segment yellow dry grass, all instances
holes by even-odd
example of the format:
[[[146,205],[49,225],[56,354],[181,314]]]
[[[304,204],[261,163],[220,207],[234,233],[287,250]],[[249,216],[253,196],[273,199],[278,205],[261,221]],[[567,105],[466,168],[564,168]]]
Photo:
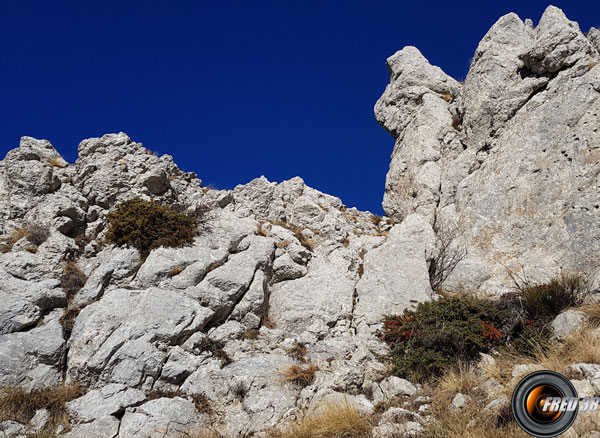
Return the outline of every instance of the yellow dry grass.
[[[341,401],[325,405],[314,411],[306,414],[304,418],[297,423],[288,427],[282,431],[271,431],[268,438],[370,438],[373,425],[370,417],[359,412],[358,409],[347,401]]]
[[[26,228],[18,228],[13,231],[7,236],[2,238],[0,241],[0,252],[9,252],[17,241],[27,236],[28,232]]]
[[[73,385],[63,385],[27,392],[19,388],[4,388],[0,389],[0,422],[7,421],[16,421],[23,424],[28,424],[37,410],[42,409],[48,410],[50,415],[49,420],[43,430],[35,434],[34,437],[38,438],[54,436],[54,432],[59,425],[68,428],[69,424],[69,419],[65,407],[66,403],[86,393],[81,386],[75,384]]]
[[[319,369],[317,365],[309,363],[305,365],[292,365],[287,367],[283,369],[281,373],[284,381],[291,382],[301,387],[305,387],[310,385],[313,383],[316,373]]]

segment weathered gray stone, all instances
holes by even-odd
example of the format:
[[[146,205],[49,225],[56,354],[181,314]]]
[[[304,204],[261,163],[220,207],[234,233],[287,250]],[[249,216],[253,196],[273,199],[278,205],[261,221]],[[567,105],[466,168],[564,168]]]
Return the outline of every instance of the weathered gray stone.
[[[568,310],[558,315],[553,321],[551,325],[555,336],[558,339],[563,339],[583,328],[588,318],[584,312],[576,310]]]
[[[92,390],[83,396],[70,402],[66,406],[67,410],[73,419],[79,422],[87,423],[99,419],[108,415],[122,414],[127,407],[138,404],[145,400],[146,396],[142,391],[117,384],[109,384],[97,389]]]
[[[0,368],[2,372],[0,376],[0,387],[11,387],[18,386],[27,389],[34,389],[52,386],[61,382],[61,368],[65,346],[65,342],[62,336],[62,328],[56,320],[35,328],[25,332],[11,333],[0,335]]]
[[[120,383],[132,386],[140,385],[148,379],[157,379],[163,362],[166,356],[161,346],[170,345],[203,328],[213,315],[211,310],[201,306],[198,302],[176,291],[168,291],[154,288],[141,291],[137,290],[116,289],[105,294],[99,301],[84,308],[78,316],[72,333],[68,358],[68,375],[70,379],[87,382],[98,381]]]
[[[70,432],[63,436],[66,438],[88,438],[92,437],[97,438],[115,438],[118,436],[120,423],[114,416],[105,416],[90,423],[80,424],[74,426],[71,432]]]
[[[396,225],[390,232],[388,239],[383,245],[367,253],[364,260],[364,273],[356,286],[357,297],[354,314],[356,321],[371,325],[380,323],[384,315],[399,314],[406,309],[414,306],[418,303],[430,299],[432,295],[429,279],[427,260],[432,255],[435,236],[430,226],[422,216],[415,214],[405,219],[400,225]]]

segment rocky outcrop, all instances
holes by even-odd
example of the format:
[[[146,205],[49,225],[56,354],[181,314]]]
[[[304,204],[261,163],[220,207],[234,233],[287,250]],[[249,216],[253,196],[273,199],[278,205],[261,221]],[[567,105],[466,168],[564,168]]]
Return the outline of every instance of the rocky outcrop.
[[[597,266],[600,202],[598,187],[599,161],[598,112],[600,89],[600,71],[598,67],[597,30],[593,29],[586,35],[557,8],[549,6],[535,28],[530,20],[523,21],[515,14],[509,14],[498,20],[481,41],[472,60],[470,70],[464,83],[457,83],[427,62],[415,48],[407,47],[388,59],[391,82],[375,107],[376,119],[397,139],[386,183],[384,209],[392,217],[400,221],[413,212],[423,214],[438,232],[445,225],[460,228],[460,243],[468,248],[468,255],[456,268],[446,287],[500,293],[512,284],[507,271],[522,273],[521,266],[532,281],[541,281],[561,271],[595,271]]]
[[[385,187],[383,218],[345,206],[340,199],[308,187],[299,177],[278,184],[261,177],[231,190],[206,189],[194,174],[180,171],[169,155],[157,156],[122,133],[81,141],[77,163],[68,164],[48,141],[27,137],[0,162],[0,364],[0,386],[42,388],[66,382],[84,384],[88,393],[66,405],[73,428],[64,437],[102,437],[189,436],[211,423],[230,436],[253,436],[270,427],[281,427],[326,402],[347,400],[366,413],[400,398],[419,399],[418,413],[394,406],[386,411],[375,428],[374,436],[413,436],[426,424],[427,400],[418,396],[419,387],[389,374],[382,357],[387,351],[377,333],[384,315],[399,313],[435,296],[440,272],[451,273],[443,287],[499,294],[512,286],[508,272],[524,267],[530,280],[543,280],[560,271],[593,271],[600,249],[600,135],[597,131],[600,88],[600,33],[594,28],[584,35],[559,9],[549,6],[537,27],[513,14],[501,18],[484,37],[476,51],[467,79],[461,84],[433,66],[413,47],[406,47],[387,60],[391,81],[375,107],[376,118],[396,139]],[[119,202],[136,197],[173,204],[186,210],[207,211],[192,243],[182,248],[155,248],[143,259],[135,249],[106,244],[107,216]],[[85,285],[77,291],[66,286],[62,273],[68,263],[85,273]],[[556,336],[565,336],[576,317],[567,312],[554,321]],[[314,373],[302,386],[284,374],[293,365]],[[19,434],[34,426],[5,421],[1,427]],[[33,224],[47,230],[41,240],[28,235]],[[506,400],[496,397],[490,409],[502,408]],[[492,395],[499,384],[489,383],[481,387]],[[453,271],[440,260],[459,262]]]

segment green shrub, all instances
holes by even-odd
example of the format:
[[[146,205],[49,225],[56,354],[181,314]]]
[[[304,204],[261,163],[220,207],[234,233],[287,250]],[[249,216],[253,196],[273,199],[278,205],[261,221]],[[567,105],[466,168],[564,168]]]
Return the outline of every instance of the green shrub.
[[[591,287],[588,280],[584,277],[580,275],[568,274],[564,274],[559,277],[555,277],[547,283],[531,285],[526,284],[520,288],[520,294],[522,298],[524,309],[532,319],[552,319],[567,307],[577,307],[582,305],[585,299],[589,295]]]
[[[551,335],[551,331],[549,327],[538,320],[527,320],[525,321],[519,321],[512,329],[510,337],[510,344],[517,353],[526,356],[533,356],[538,352],[545,349],[550,346]]]
[[[480,352],[485,352],[502,342],[504,334],[498,329],[506,318],[506,313],[500,310],[490,301],[472,297],[450,298],[443,297],[435,301],[420,303],[415,310],[407,310],[400,316],[389,316],[385,318],[381,336],[391,349],[390,359],[393,365],[393,374],[421,381],[441,374],[451,366],[460,362],[474,361]]]
[[[118,204],[114,211],[108,214],[109,228],[106,235],[106,240],[110,243],[114,243],[118,245],[128,245],[136,248],[142,258],[146,258],[152,249],[160,247],[178,247],[192,243],[197,230],[198,220],[197,215],[188,215],[166,205],[152,201],[146,201],[139,198],[135,198]]]

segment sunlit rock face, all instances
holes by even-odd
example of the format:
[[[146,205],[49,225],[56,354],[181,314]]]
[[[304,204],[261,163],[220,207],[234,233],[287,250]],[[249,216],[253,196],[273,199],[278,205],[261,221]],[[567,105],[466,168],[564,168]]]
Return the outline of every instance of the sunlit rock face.
[[[535,28],[530,20],[523,21],[515,14],[508,14],[497,21],[479,44],[464,83],[458,83],[433,66],[414,47],[406,47],[388,59],[390,83],[375,107],[376,118],[396,139],[386,183],[383,206],[388,215],[400,221],[413,212],[424,214],[437,231],[442,228],[458,230],[457,244],[466,246],[468,253],[444,287],[499,292],[512,285],[508,271],[526,275],[531,281],[542,280],[559,272],[595,270],[600,252],[600,179],[600,143],[599,120],[600,75],[597,30],[592,28],[585,36],[576,23],[568,20],[560,9],[549,6]]]
[[[340,199],[307,186],[299,176],[277,184],[261,177],[228,191],[205,188],[195,174],[181,171],[169,155],[157,156],[122,132],[81,141],[77,162],[69,165],[48,141],[26,137],[0,163],[0,385],[31,390],[72,382],[85,385],[88,393],[66,405],[73,429],[67,437],[189,437],[210,422],[227,436],[252,436],[271,427],[285,426],[321,404],[346,398],[366,413],[399,397],[419,396],[415,385],[387,374],[386,350],[377,333],[384,315],[396,314],[432,298],[439,285],[432,270],[444,241],[461,260],[442,287],[495,294],[512,288],[509,270],[540,281],[560,271],[592,271],[600,252],[600,198],[599,67],[600,32],[592,28],[586,35],[557,8],[549,7],[536,27],[513,14],[501,18],[484,37],[475,54],[466,80],[461,84],[427,61],[415,47],[405,47],[387,60],[391,81],[375,107],[376,118],[396,139],[385,187],[383,218],[345,206]],[[143,258],[135,248],[107,243],[108,215],[119,203],[136,197],[173,205],[183,211],[206,211],[192,243],[178,248],[156,248]],[[394,408],[381,418],[377,433],[419,431],[425,414]],[[282,377],[286,367],[311,364],[319,370],[304,388]],[[67,263],[75,264],[85,277],[75,290],[62,278]],[[34,425],[0,424],[5,436],[25,435]]]

